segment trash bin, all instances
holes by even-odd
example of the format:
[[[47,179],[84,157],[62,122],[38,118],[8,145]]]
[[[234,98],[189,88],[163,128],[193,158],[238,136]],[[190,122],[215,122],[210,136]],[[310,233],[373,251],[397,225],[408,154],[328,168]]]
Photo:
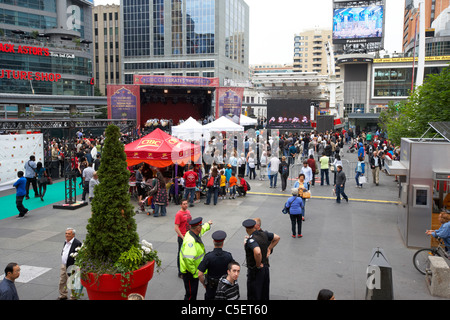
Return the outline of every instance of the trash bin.
[[[372,257],[369,263],[367,270],[366,293],[366,300],[393,300],[393,288],[392,269],[387,260],[383,250],[380,248],[375,248],[372,252]]]

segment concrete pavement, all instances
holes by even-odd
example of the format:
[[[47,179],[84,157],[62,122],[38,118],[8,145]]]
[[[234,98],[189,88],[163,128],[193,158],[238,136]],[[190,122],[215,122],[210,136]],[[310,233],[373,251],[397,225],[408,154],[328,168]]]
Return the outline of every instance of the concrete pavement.
[[[398,300],[442,300],[430,295],[423,276],[413,267],[412,260],[415,249],[405,247],[397,226],[398,207],[398,190],[392,177],[380,173],[380,185],[368,184],[362,189],[356,189],[354,179],[349,179],[345,190],[351,201],[336,204],[332,194],[332,186],[321,186],[317,184],[312,190],[313,198],[306,203],[306,219],[302,227],[303,239],[291,239],[290,218],[280,212],[290,192],[290,187],[284,192],[280,191],[281,182],[279,178],[277,189],[270,189],[268,181],[250,180],[252,190],[246,197],[233,200],[220,200],[216,206],[200,203],[189,209],[193,217],[200,217],[213,221],[212,230],[202,238],[208,251],[213,249],[211,235],[214,230],[225,230],[228,236],[224,248],[242,265],[245,259],[243,244],[246,233],[241,223],[248,218],[261,217],[262,228],[280,235],[281,240],[270,259],[271,269],[271,300],[315,300],[320,289],[327,288],[333,290],[337,300],[365,300],[367,271],[373,248],[382,248],[392,269],[394,298]],[[21,277],[15,282],[21,300],[55,300],[58,296],[60,256],[64,239],[64,232],[67,227],[74,227],[79,240],[85,240],[87,221],[90,215],[90,205],[73,211],[56,209],[50,205],[30,211],[25,219],[17,220],[13,217],[0,220],[0,275],[8,262],[18,262],[22,269]],[[162,270],[155,274],[148,287],[147,300],[182,300],[184,295],[183,281],[177,277],[177,239],[174,230],[174,217],[179,207],[171,203],[167,209],[167,217],[156,217],[140,214],[136,215],[139,237],[152,243],[162,261]],[[246,300],[246,268],[242,266],[239,281],[242,300]],[[198,298],[203,299],[204,289],[200,286]],[[86,291],[82,299],[87,300]]]

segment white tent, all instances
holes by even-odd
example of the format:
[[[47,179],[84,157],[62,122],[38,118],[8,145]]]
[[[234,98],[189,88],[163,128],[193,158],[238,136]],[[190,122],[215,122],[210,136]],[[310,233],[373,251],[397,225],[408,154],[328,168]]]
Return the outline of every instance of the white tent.
[[[257,124],[257,120],[249,117],[245,115],[241,114],[240,119],[240,125],[245,126],[255,125]]]
[[[203,126],[203,128],[209,131],[209,132],[220,131],[233,131],[237,132],[244,131],[244,127],[240,125],[239,125],[223,116],[218,119],[214,121]]]
[[[187,141],[191,140],[200,141],[202,137],[202,134],[208,134],[209,137],[208,131],[204,129],[202,125],[197,121],[191,117],[190,117],[181,124],[177,126],[172,127],[172,131],[171,135],[176,137],[182,140]],[[204,138],[208,138],[205,135]]]

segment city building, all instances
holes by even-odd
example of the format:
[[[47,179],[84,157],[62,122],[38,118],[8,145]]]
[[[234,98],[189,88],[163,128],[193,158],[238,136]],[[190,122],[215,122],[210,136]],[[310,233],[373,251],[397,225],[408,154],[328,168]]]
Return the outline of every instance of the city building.
[[[244,0],[133,0],[121,0],[120,17],[123,69],[123,83],[132,85],[134,74],[219,78],[221,85],[232,82],[248,81],[249,53],[249,8]]]
[[[93,65],[95,84],[102,94],[106,96],[106,88],[108,84],[120,84],[122,80],[121,73],[121,54],[120,31],[120,5],[101,5],[93,7],[93,27],[94,33],[93,38],[94,42],[93,51],[94,61]]]
[[[307,30],[294,35],[294,58],[293,62],[294,72],[315,72],[319,74],[329,74],[328,47],[332,48],[332,30],[322,29],[314,29],[312,30]],[[339,73],[339,68],[335,71]],[[339,74],[335,75],[339,78]]]
[[[404,26],[403,33],[403,52],[406,53],[414,51],[414,46],[419,41],[415,41],[418,32],[419,26],[419,10],[414,6],[415,0],[406,0],[405,3]],[[425,27],[429,32],[433,33],[433,29],[432,25],[438,16],[448,8],[450,4],[450,0],[424,0],[425,16]]]
[[[67,99],[61,98],[57,101],[52,99],[45,99],[46,102],[53,101],[54,106],[41,106],[42,97],[58,96],[83,97],[93,96],[92,75],[92,53],[91,49],[92,37],[92,9],[93,1],[83,0],[30,0],[24,1],[2,0],[0,4],[0,104],[3,108],[0,112],[5,118],[22,116],[28,114],[35,116],[43,116],[48,115],[54,117],[59,113],[66,114],[84,112],[75,106],[84,99]],[[21,101],[34,101],[33,106],[23,103],[17,104]],[[33,98],[19,99],[24,95],[31,95]],[[10,95],[14,95],[15,99],[11,99]]]

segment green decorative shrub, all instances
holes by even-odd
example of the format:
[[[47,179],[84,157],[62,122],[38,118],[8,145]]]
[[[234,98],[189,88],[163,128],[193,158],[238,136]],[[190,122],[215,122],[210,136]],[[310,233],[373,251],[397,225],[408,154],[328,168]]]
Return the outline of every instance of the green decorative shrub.
[[[114,125],[109,125],[106,130],[105,140],[102,152],[102,161],[98,173],[100,183],[95,186],[92,204],[92,215],[88,222],[87,229],[87,235],[84,244],[83,261],[90,261],[91,267],[86,266],[86,269],[96,268],[91,263],[112,266],[118,261],[123,252],[127,252],[133,247],[139,247],[139,237],[137,231],[137,226],[134,217],[135,213],[134,208],[130,202],[130,196],[128,192],[130,174],[127,168],[126,155],[124,151],[124,146],[120,139],[120,132],[118,127]],[[80,266],[83,271],[92,272],[94,271],[85,270]]]

